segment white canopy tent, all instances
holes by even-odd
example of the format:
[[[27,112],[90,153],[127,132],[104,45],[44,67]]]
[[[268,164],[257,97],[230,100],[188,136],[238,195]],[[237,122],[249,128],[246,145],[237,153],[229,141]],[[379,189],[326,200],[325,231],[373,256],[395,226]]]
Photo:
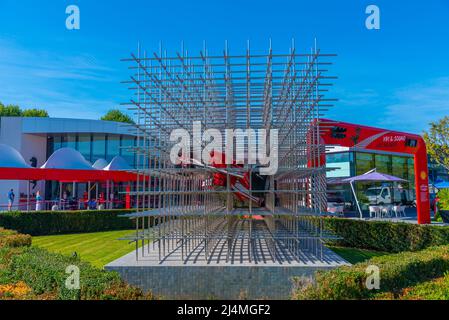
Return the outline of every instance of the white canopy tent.
[[[7,168],[31,168],[31,166],[27,164],[23,157],[22,156],[19,151],[8,145],[4,144],[0,144],[0,167]]]
[[[54,169],[82,170],[95,170],[92,166],[84,157],[81,153],[74,149],[70,148],[63,148],[56,151],[51,155],[47,161],[41,168]]]
[[[94,164],[92,166],[93,168],[98,170],[102,170],[106,167],[108,166],[108,162],[104,159],[100,158],[101,159],[96,160]]]
[[[407,180],[402,179],[398,177],[378,172],[376,168],[361,175],[348,178],[341,181],[350,184],[356,203],[358,211],[359,211],[360,219],[364,218],[362,212],[360,205],[355,189],[354,184],[356,182],[407,182]]]
[[[125,171],[132,170],[131,166],[129,165],[125,159],[119,156],[115,156],[111,161],[103,170],[108,171]],[[114,183],[112,180],[111,183],[107,182],[107,201],[111,204],[114,200]]]
[[[119,156],[117,156],[112,159],[112,161],[102,170],[111,171],[109,170],[119,171],[123,171],[132,170],[131,166],[129,165],[125,159]]]

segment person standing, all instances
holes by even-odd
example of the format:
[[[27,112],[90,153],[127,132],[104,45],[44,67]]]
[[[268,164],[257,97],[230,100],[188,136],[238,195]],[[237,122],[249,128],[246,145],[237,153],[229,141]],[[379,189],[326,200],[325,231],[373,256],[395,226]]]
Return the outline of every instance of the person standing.
[[[36,211],[41,211],[42,209],[42,198],[40,194],[40,191],[37,191],[36,196]]]
[[[15,196],[14,191],[12,188],[8,193],[8,211],[11,211],[12,209],[12,205],[13,207]]]

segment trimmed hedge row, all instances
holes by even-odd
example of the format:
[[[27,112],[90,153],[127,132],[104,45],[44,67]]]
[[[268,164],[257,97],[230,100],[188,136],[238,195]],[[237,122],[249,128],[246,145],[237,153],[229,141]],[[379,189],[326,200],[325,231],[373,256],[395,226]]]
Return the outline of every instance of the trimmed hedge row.
[[[0,248],[5,247],[14,247],[31,246],[32,241],[30,235],[18,234],[18,232],[10,230],[6,230],[2,228],[0,228]]]
[[[368,261],[350,266],[341,267],[327,272],[321,271],[317,272],[316,277],[316,282],[303,285],[296,289],[291,298],[301,300],[335,300],[358,299],[368,299],[375,298],[379,293],[386,292],[391,294],[395,297],[399,296],[403,289],[410,287],[424,281],[443,276],[449,269],[449,245],[429,248],[419,252],[406,252],[372,258]],[[366,279],[371,274],[366,271],[369,265],[374,265],[380,268],[380,290],[369,290],[366,286]],[[298,278],[297,282],[299,285],[300,281]]]
[[[87,263],[81,261],[75,257],[69,257],[49,252],[43,249],[31,247],[27,248],[14,249],[8,248],[0,248],[0,265],[4,266],[0,270],[0,286],[5,284],[12,287],[17,284],[23,284],[31,291],[23,298],[30,299],[87,300],[127,300],[154,299],[151,293],[145,294],[139,289],[123,282],[120,278],[118,273],[98,269]],[[67,266],[75,266],[79,268],[80,272],[80,289],[69,289],[66,285],[66,281],[69,276],[66,272]]]
[[[372,221],[358,220],[339,218],[323,218],[323,224],[326,229],[343,238],[334,242],[335,245],[388,252],[395,253],[405,251],[418,251],[433,246],[444,245],[449,244],[449,227],[440,226],[422,225],[407,223],[396,223],[385,221]]]
[[[16,230],[21,233],[29,234],[33,236],[48,235],[95,232],[132,229],[135,227],[134,222],[130,219],[118,216],[128,213],[133,212],[132,210],[106,210],[104,211],[57,211],[35,212],[8,212],[0,213],[0,226],[7,229]]]

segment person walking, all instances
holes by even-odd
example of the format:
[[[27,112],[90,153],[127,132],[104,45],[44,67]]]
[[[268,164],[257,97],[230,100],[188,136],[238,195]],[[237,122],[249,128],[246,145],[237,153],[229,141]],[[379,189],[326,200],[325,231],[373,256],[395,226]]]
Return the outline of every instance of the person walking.
[[[36,199],[36,211],[41,211],[42,209],[42,198],[40,194],[40,191],[37,191],[35,199]]]
[[[12,188],[8,193],[8,211],[11,211],[12,209],[12,205],[13,207],[15,196],[14,191]]]

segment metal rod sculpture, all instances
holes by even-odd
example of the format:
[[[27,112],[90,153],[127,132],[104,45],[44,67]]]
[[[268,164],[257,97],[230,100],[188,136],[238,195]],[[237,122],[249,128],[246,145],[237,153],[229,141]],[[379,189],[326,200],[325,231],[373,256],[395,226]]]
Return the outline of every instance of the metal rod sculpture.
[[[275,54],[270,46],[266,53],[252,53],[248,42],[247,51],[239,55],[231,55],[226,42],[223,54],[211,55],[205,47],[197,56],[191,56],[184,48],[171,57],[162,49],[150,55],[140,49],[129,58],[122,60],[129,64],[130,78],[126,83],[133,94],[129,102],[123,104],[134,112],[136,121],[133,129],[138,137],[134,149],[139,177],[134,194],[137,210],[128,216],[136,221],[136,235],[129,239],[136,242],[136,257],[154,254],[161,263],[173,259],[187,263],[203,262],[208,263],[285,263],[315,260],[322,260],[322,242],[328,235],[324,232],[319,219],[312,219],[326,210],[326,170],[321,160],[325,150],[319,138],[323,124],[318,120],[334,100],[324,96],[335,77],[326,75],[334,54],[323,54],[316,46],[308,53],[297,53],[294,43],[287,54]],[[204,130],[215,129],[223,132],[228,129],[240,129],[239,133],[262,129],[267,133],[277,130],[277,171],[269,176],[261,174],[262,165],[255,165],[247,161],[251,154],[250,136],[233,149],[232,153],[243,152],[245,161],[217,164],[216,160],[230,155],[225,152],[209,152],[211,160],[207,163],[189,153],[179,153],[179,163],[173,163],[172,151],[175,143],[171,137],[173,130],[182,129],[193,137],[192,144],[203,149],[207,143],[201,136],[195,140],[195,124]],[[221,142],[224,149],[235,142],[228,137]]]

